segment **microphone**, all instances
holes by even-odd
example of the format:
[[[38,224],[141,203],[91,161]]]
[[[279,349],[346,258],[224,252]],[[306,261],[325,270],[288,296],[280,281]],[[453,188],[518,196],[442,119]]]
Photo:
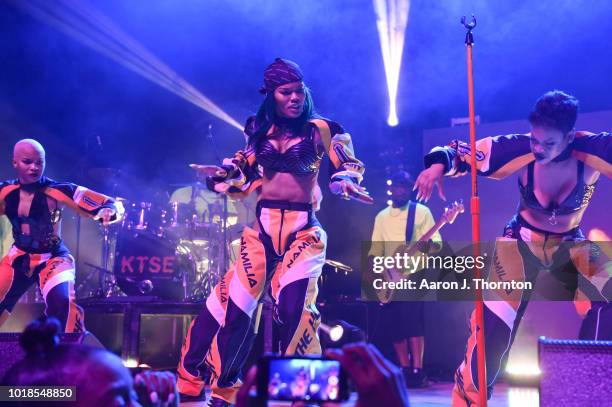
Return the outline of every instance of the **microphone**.
[[[220,173],[216,174],[216,176],[224,179],[230,179],[238,177],[240,173],[240,170],[237,165],[233,164],[235,165],[221,165],[220,168],[224,170],[226,174]]]

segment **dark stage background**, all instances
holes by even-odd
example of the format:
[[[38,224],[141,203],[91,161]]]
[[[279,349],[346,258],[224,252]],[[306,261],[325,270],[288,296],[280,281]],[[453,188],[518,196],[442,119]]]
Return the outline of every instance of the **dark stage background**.
[[[307,2],[222,0],[144,1],[97,0],[88,2],[242,124],[261,102],[262,71],[275,57],[282,56],[300,63],[320,113],[343,124],[353,136],[357,154],[367,167],[365,184],[377,201],[372,207],[331,197],[324,186],[324,205],[318,216],[329,235],[328,257],[350,265],[358,271],[361,242],[369,239],[375,214],[386,205],[385,183],[389,152],[393,155],[392,167],[400,163],[415,174],[422,168],[423,130],[449,127],[451,118],[467,116],[464,28],[458,23],[461,15],[473,13],[478,17],[474,57],[476,85],[476,109],[482,124],[523,120],[536,98],[548,90],[558,88],[573,94],[581,101],[582,113],[612,110],[612,55],[608,49],[612,31],[612,3],[607,1],[480,1],[413,2],[410,6],[398,92],[399,126],[391,128],[386,123],[388,101],[373,3],[365,0],[333,0]],[[242,147],[243,135],[236,129],[4,1],[0,5],[0,180],[14,176],[10,163],[12,144],[24,137],[37,138],[48,150],[48,176],[93,186],[106,193],[139,201],[164,201],[174,185],[193,181],[188,162],[212,163]],[[99,262],[99,234],[91,222],[83,222],[80,262]],[[123,171],[117,186],[94,181],[87,173],[93,167],[111,167]],[[433,334],[454,344],[463,342],[463,327],[450,331],[443,329],[449,317],[441,312]],[[601,206],[587,210],[585,222],[611,224]],[[496,205],[500,196],[495,192],[482,194],[484,212]],[[75,222],[68,217],[63,231],[73,250]],[[341,289],[354,290],[358,280],[357,271],[339,283]],[[512,212],[507,212],[491,221],[496,234]],[[516,194],[514,181],[508,183],[507,195],[514,206]],[[327,185],[327,167],[321,169],[320,184]],[[79,280],[90,270],[80,264]],[[611,129],[609,119],[596,130]],[[463,239],[469,238],[468,229],[462,230]],[[603,195],[609,184],[595,193]],[[212,125],[213,144],[207,129]],[[442,207],[434,203],[434,215]]]

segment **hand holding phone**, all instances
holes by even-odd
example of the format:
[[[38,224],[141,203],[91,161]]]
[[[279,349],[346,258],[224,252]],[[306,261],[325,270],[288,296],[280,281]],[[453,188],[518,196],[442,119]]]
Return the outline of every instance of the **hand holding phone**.
[[[274,357],[268,356],[261,359],[257,369],[257,395],[260,400],[321,402],[338,402],[348,400],[349,390],[346,377],[339,361],[326,358],[301,356],[297,357],[284,356]]]
[[[362,343],[351,343],[340,349],[331,349],[326,352],[326,356],[339,361],[356,388],[358,394],[357,407],[375,406],[396,407],[409,406],[408,394],[401,370],[391,362],[382,356],[376,347],[370,344]]]
[[[348,400],[349,394],[348,377],[354,385],[358,394],[357,407],[381,406],[390,407],[403,407],[409,405],[408,394],[401,370],[391,362],[382,356],[375,346],[361,342],[346,345],[341,349],[331,349],[325,352],[326,358],[312,359],[305,357],[268,357],[261,360],[256,369],[254,366],[247,374],[243,386],[238,393],[236,407],[266,406],[267,400],[279,400],[313,402],[323,403],[324,406]],[[321,377],[326,377],[330,389],[334,388],[336,367],[338,370],[338,399],[328,396],[335,393],[327,391],[327,398],[321,397],[322,392],[313,392],[317,387],[311,388],[303,385],[304,378],[312,370],[315,374],[309,377],[317,377],[317,372],[328,372]],[[279,398],[282,394],[283,383],[290,385],[289,381],[282,381],[287,377],[299,378],[292,387],[296,392],[304,392],[307,388],[309,398]],[[257,383],[257,397],[249,397],[250,391]],[[291,371],[295,374],[287,376],[280,372]],[[306,366],[310,366],[304,369],[306,375],[299,370]],[[318,378],[318,383],[326,383]],[[319,394],[317,398],[312,396]]]

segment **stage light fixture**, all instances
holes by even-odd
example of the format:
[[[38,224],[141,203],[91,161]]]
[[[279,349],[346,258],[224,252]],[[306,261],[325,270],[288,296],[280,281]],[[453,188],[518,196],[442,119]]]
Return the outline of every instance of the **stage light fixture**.
[[[329,335],[331,340],[335,342],[339,341],[342,337],[344,334],[344,330],[342,326],[340,325],[335,325],[330,328]]]
[[[133,358],[128,358],[122,361],[125,367],[130,368],[137,368],[139,365],[138,360],[137,360]]]
[[[529,364],[514,364],[506,368],[506,373],[513,376],[530,377],[536,377],[540,375],[541,371],[537,365]]]
[[[539,394],[537,388],[520,388],[522,387],[514,388],[515,387],[508,389],[508,407],[539,407]]]
[[[354,326],[343,320],[338,320],[328,323],[330,324],[321,323],[319,327],[320,331],[325,334],[326,338],[329,339],[327,347],[331,347],[338,348],[350,343],[361,342],[365,341],[366,337],[365,332],[358,327]]]
[[[603,230],[599,228],[592,228],[587,234],[587,238],[589,241],[596,242],[606,242],[611,240],[610,236]]]

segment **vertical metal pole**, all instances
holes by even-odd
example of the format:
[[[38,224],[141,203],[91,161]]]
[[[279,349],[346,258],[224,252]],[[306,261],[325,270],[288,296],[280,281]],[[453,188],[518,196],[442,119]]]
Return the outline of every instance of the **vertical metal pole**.
[[[223,196],[223,216],[222,220],[223,236],[223,251],[222,268],[218,273],[217,277],[221,277],[227,270],[229,265],[228,264],[228,254],[229,250],[228,233],[228,198],[225,193]]]
[[[473,252],[475,259],[480,253],[480,202],[478,194],[476,156],[476,140],[475,117],[474,88],[472,56],[473,46],[473,38],[472,31],[476,25],[476,19],[472,15],[472,22],[466,24],[466,18],[462,17],[462,24],[466,27],[467,31],[465,41],[467,57],[468,100],[469,112],[470,148],[471,183],[472,191],[470,206],[471,210]],[[485,348],[484,321],[484,306],[481,287],[477,287],[476,292],[475,307],[477,346],[478,383],[479,395],[479,406],[483,407],[487,407],[487,382]],[[476,279],[480,279],[482,272],[481,268],[476,267],[474,275]]]
[[[109,230],[108,226],[102,226],[103,240],[102,250],[101,255],[101,266],[102,270],[99,270],[99,291],[102,297],[108,297],[110,293],[107,292],[106,279],[106,273],[108,272],[108,268],[109,258],[108,260],[109,252]]]
[[[80,242],[81,222],[81,218],[78,213],[77,215],[76,213],[76,241],[75,260],[75,264],[77,268],[79,266],[80,258]]]

